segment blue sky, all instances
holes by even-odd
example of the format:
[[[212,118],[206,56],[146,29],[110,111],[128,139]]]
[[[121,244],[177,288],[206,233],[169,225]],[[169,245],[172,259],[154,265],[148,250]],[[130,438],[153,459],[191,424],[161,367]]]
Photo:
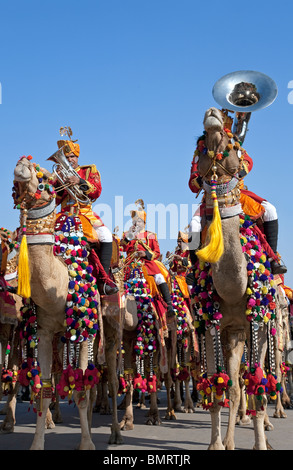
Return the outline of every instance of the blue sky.
[[[51,170],[51,164],[45,160],[56,150],[60,126],[70,125],[81,146],[80,164],[95,163],[101,174],[103,189],[97,208],[111,207],[114,227],[116,218],[123,224],[129,220],[128,206],[140,197],[149,204],[188,208],[190,216],[195,199],[188,187],[190,165],[197,137],[203,132],[202,120],[206,108],[217,105],[212,96],[213,85],[222,76],[237,70],[255,70],[269,75],[278,85],[278,97],[271,106],[252,115],[244,146],[254,161],[253,171],[246,179],[247,187],[267,199],[277,207],[280,227],[279,250],[289,270],[284,282],[293,287],[293,261],[291,243],[293,225],[291,211],[292,169],[292,154],[293,104],[289,104],[288,95],[292,89],[287,86],[293,78],[291,23],[293,10],[291,2],[270,3],[246,1],[245,8],[214,1],[200,3],[193,0],[112,0],[54,1],[47,2],[17,0],[13,2],[1,2],[0,17],[0,80],[2,92],[0,119],[1,192],[0,225],[12,229],[18,225],[19,212],[14,209],[11,194],[14,166],[21,155],[32,155],[36,162]],[[167,231],[166,240],[160,240],[162,254],[174,249],[176,242]],[[123,214],[114,214],[118,196],[123,200]],[[173,221],[176,227],[184,229],[179,220]]]

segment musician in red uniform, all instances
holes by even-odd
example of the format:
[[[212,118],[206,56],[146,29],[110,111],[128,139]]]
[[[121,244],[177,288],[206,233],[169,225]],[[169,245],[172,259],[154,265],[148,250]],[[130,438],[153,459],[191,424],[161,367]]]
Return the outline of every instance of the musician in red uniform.
[[[170,263],[170,268],[173,273],[179,275],[186,277],[187,271],[191,266],[189,254],[188,241],[188,236],[186,233],[179,231],[177,241],[177,246],[174,253],[173,258]]]
[[[194,283],[194,279],[190,275],[189,268],[191,268],[191,264],[188,245],[188,234],[181,231],[179,231],[177,241],[177,247],[175,248],[174,255],[170,254],[170,261],[169,265],[171,274],[175,277],[179,288],[185,300],[187,306],[190,308],[190,292],[192,288]],[[166,255],[168,258],[168,253]]]
[[[58,147],[63,149],[64,154],[66,158],[78,175],[69,175],[66,182],[72,185],[78,185],[84,194],[89,198],[90,202],[86,204],[77,203],[69,193],[65,189],[58,192],[59,181],[57,180],[53,183],[57,190],[56,205],[61,204],[61,213],[70,213],[79,217],[81,221],[84,235],[95,248],[99,257],[101,263],[107,275],[109,274],[112,252],[112,244],[113,238],[111,232],[103,223],[100,217],[92,210],[92,203],[100,196],[102,189],[100,173],[94,164],[90,165],[80,166],[78,161],[80,152],[80,145],[70,140],[59,140],[57,143]],[[118,287],[104,283],[100,288],[100,293],[110,295],[117,292]]]
[[[166,281],[169,275],[164,265],[159,261],[160,255],[160,249],[156,234],[145,229],[146,219],[146,212],[143,210],[136,210],[131,211],[132,223],[133,224],[131,228],[128,232],[123,233],[122,238],[120,243],[128,257],[135,255],[136,258],[141,260],[146,270],[147,277],[153,278],[159,291],[167,305],[167,316],[172,318],[175,314],[172,305],[170,293],[168,285]]]
[[[242,150],[243,154],[242,164],[237,176],[241,178],[240,191],[241,189],[240,201],[243,212],[251,217],[255,220],[262,217],[263,221],[263,230],[270,249],[268,253],[272,260],[270,263],[273,274],[283,274],[287,272],[286,266],[280,264],[277,254],[278,232],[278,217],[276,208],[269,202],[252,192],[245,189],[243,179],[252,169],[253,165],[253,160],[243,148]],[[205,139],[202,137],[198,139],[197,146],[191,165],[190,177],[188,184],[192,192],[198,195],[202,188],[203,183],[202,178],[198,172],[198,161],[201,150],[201,142]],[[194,215],[190,224],[190,252],[192,259],[194,263],[194,252],[198,247],[200,242],[201,218],[203,214],[203,209],[201,206]],[[230,129],[223,129],[227,132],[230,132]]]

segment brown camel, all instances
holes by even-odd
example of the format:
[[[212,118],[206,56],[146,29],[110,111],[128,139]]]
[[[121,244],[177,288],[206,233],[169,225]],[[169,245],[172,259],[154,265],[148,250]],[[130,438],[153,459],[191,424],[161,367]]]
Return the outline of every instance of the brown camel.
[[[198,170],[204,182],[206,210],[213,209],[214,219],[216,215],[215,193],[212,189],[212,183],[217,189],[219,211],[221,215],[220,230],[218,225],[213,224],[213,230],[218,230],[219,237],[214,246],[213,256],[219,247],[223,249],[211,258],[212,282],[219,297],[220,309],[222,316],[220,323],[220,335],[226,357],[228,375],[232,381],[232,385],[229,389],[230,412],[227,432],[223,442],[221,436],[220,406],[216,397],[210,410],[212,426],[211,439],[209,449],[216,450],[227,449],[232,451],[235,447],[234,436],[236,419],[240,398],[239,375],[241,360],[244,348],[245,340],[250,341],[250,322],[246,319],[247,289],[248,282],[247,271],[247,262],[240,243],[239,229],[240,225],[239,215],[242,211],[239,201],[239,192],[237,175],[241,159],[236,145],[229,146],[229,151],[225,152],[228,147],[230,139],[224,130],[224,114],[215,108],[211,108],[205,113],[204,122],[205,134],[204,141],[205,151],[199,150]],[[255,449],[268,449],[264,429],[264,420],[266,413],[266,396],[261,403],[257,400],[255,417],[253,417],[255,434]],[[206,331],[206,344],[208,373],[215,373],[214,352],[212,338],[216,331],[212,328]],[[202,254],[200,249],[197,254],[200,259],[209,262]],[[226,188],[223,195],[219,197],[222,187]],[[212,229],[212,223],[208,222],[208,226]]]
[[[266,332],[261,324],[261,334],[259,334],[259,340],[258,349],[259,347],[260,362],[264,368],[270,368],[275,377],[277,382],[282,386],[281,393],[277,393],[274,398],[270,397],[271,401],[275,404],[275,410],[273,418],[287,418],[284,408],[291,408],[290,398],[287,393],[286,374],[282,370],[282,362],[285,362],[286,354],[290,346],[290,331],[288,319],[289,312],[285,293],[281,285],[282,281],[278,275],[273,278],[276,286],[276,330],[277,332],[275,336],[270,336],[269,342],[266,336]],[[245,391],[245,384],[241,373],[240,379],[241,395],[240,407],[238,413],[238,420],[237,424],[245,425],[250,424],[251,420],[246,414],[247,406],[247,397]],[[264,419],[265,431],[272,431],[274,427],[267,414]]]
[[[52,347],[54,335],[64,333],[65,308],[67,300],[69,276],[68,269],[62,260],[53,254],[55,217],[55,200],[52,193],[52,189],[49,184],[50,173],[44,169],[37,169],[43,174],[44,190],[39,191],[39,182],[35,165],[28,158],[21,158],[17,163],[14,173],[14,180],[15,202],[20,204],[22,226],[23,219],[27,218],[28,225],[27,238],[30,279],[31,298],[37,308],[37,331],[39,339],[38,350],[38,359],[42,375],[42,382],[51,385],[51,369]],[[91,415],[94,398],[93,389],[85,391],[74,391],[73,396],[79,410],[81,429],[81,440],[79,450],[93,450],[95,447],[90,434],[91,420]],[[37,415],[36,431],[31,449],[44,449],[44,436],[46,412],[52,399],[43,396],[42,405],[43,403],[42,414]],[[79,368],[85,371],[88,364],[88,351],[89,341],[84,341],[80,344],[79,361]],[[95,336],[103,342],[104,338],[103,327],[101,319],[101,308],[98,312],[99,319],[100,335]],[[105,353],[106,361],[109,349],[106,343]],[[105,360],[99,347],[100,361]],[[119,426],[117,430],[112,429],[112,435],[119,433]]]
[[[161,420],[159,414],[157,399],[157,388],[160,383],[161,375],[165,374],[168,369],[167,346],[168,327],[165,324],[164,333],[157,313],[154,306],[150,300],[143,306],[133,298],[140,295],[136,290],[137,288],[141,293],[141,288],[134,287],[136,282],[143,283],[146,291],[148,287],[142,271],[134,260],[128,267],[128,274],[124,274],[125,264],[125,259],[121,264],[120,278],[124,285],[120,287],[125,291],[128,304],[127,308],[128,312],[123,327],[123,349],[122,366],[120,369],[120,381],[124,383],[123,393],[125,393],[125,397],[122,405],[125,411],[120,424],[121,430],[131,430],[134,428],[133,397],[134,390],[140,391],[143,396],[146,391],[150,396],[150,408],[147,414],[146,425],[161,425]],[[143,333],[139,337],[137,328],[141,328],[141,332],[145,331],[143,326],[148,324],[150,317],[152,325],[149,331],[157,346],[154,351],[151,351],[140,358],[137,354],[138,347],[147,348]],[[133,286],[129,289],[126,284],[133,282]],[[148,319],[146,316],[144,308],[148,310]],[[143,294],[146,301],[148,298],[148,294]],[[149,327],[150,326],[146,326],[146,331]],[[140,319],[136,316],[139,315]]]
[[[5,414],[5,418],[1,426],[1,433],[13,433],[16,420],[15,418],[16,399],[19,389],[19,383],[17,380],[17,375],[19,366],[18,351],[20,342],[19,333],[19,322],[21,321],[20,308],[22,305],[22,298],[11,292],[8,294],[14,303],[10,305],[5,303],[5,299],[1,297],[0,318],[0,340],[2,351],[1,357],[4,358],[2,366],[12,374],[12,380],[5,385],[7,395],[7,401],[5,407],[1,410],[1,414]],[[3,271],[6,285],[2,285],[4,289],[17,287],[17,251],[7,246],[8,256],[6,265]],[[10,351],[9,355],[5,357],[5,352],[9,344]],[[1,394],[2,392],[2,382],[1,384]],[[3,292],[1,295],[5,295]]]
[[[282,286],[282,281],[279,276],[275,276],[276,290],[276,329],[277,333],[274,338],[271,339],[271,349],[273,354],[274,372],[277,378],[277,382],[281,384],[282,388],[282,393],[277,394],[275,401],[275,411],[273,417],[276,418],[287,418],[284,408],[290,408],[291,405],[289,396],[287,392],[286,381],[286,377],[285,373],[282,373],[282,365],[285,361],[287,352],[289,350],[291,337],[289,323],[289,313],[287,300],[285,292]],[[270,428],[267,430],[273,430],[273,425],[269,422]]]
[[[8,394],[6,404],[0,413],[6,416],[1,426],[0,433],[10,433],[14,432],[14,428],[16,421],[16,406],[19,389],[18,373],[20,365],[20,351],[21,347],[20,332],[20,324],[22,319],[20,310],[22,306],[22,297],[16,294],[18,284],[17,279],[18,250],[17,237],[17,230],[11,234],[10,243],[7,244],[7,239],[3,240],[6,245],[8,254],[4,264],[6,263],[5,268],[2,263],[5,282],[8,283],[3,287],[10,290],[10,295],[15,302],[14,306],[7,306],[3,300],[1,304],[0,313],[0,339],[2,350],[2,357],[5,357],[5,351],[9,343],[10,348],[10,352],[7,358],[7,367],[9,374],[12,374],[12,381],[5,385],[6,391]],[[48,409],[45,425],[46,429],[53,429],[55,426],[50,410]],[[6,229],[5,234],[8,234]]]
[[[193,324],[194,320],[192,313],[189,307],[189,297],[185,298],[189,292],[184,277],[176,276],[173,271],[169,269],[171,280],[172,291],[171,296],[174,310],[177,318],[176,335],[168,338],[167,346],[168,354],[168,371],[164,379],[167,392],[167,411],[165,417],[167,419],[177,419],[175,412],[193,413],[195,411],[190,391],[190,385],[191,375],[198,357],[198,347],[197,338],[195,334],[195,329]],[[174,369],[174,360],[172,353],[173,349],[175,344],[176,363]],[[182,403],[181,389],[185,389],[183,408]],[[171,398],[171,390],[172,384],[174,387],[174,399]]]

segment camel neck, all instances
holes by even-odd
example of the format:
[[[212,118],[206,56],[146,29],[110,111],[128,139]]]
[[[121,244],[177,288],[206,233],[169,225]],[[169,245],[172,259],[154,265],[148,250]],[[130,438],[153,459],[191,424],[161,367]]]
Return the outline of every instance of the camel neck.
[[[224,252],[219,261],[212,266],[213,277],[213,281],[217,292],[220,297],[229,304],[234,304],[242,300],[247,288],[247,264],[241,246],[239,232],[239,216],[232,217],[222,220],[222,227],[224,242]]]
[[[37,244],[53,245],[55,241],[54,233],[55,229],[56,212],[55,209],[55,197],[49,203],[39,207],[29,210],[27,216],[27,228],[26,232],[28,245]]]
[[[206,146],[208,150],[216,152],[220,152],[222,149],[220,148],[223,141],[223,132],[217,131],[215,132],[207,132],[206,135]]]

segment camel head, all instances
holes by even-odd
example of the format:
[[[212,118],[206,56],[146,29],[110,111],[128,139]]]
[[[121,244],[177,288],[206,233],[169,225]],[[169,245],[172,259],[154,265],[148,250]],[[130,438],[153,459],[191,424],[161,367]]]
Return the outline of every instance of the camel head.
[[[42,205],[50,201],[52,198],[53,191],[50,185],[51,174],[45,169],[41,168],[26,157],[22,157],[18,161],[14,170],[14,180],[13,195],[15,204],[23,203],[25,201],[26,208],[29,209]]]
[[[215,132],[219,132],[223,130],[224,122],[222,113],[219,109],[212,107],[206,111],[203,122],[205,130],[208,133]]]
[[[203,122],[205,131],[204,144],[199,146],[200,153],[199,157],[198,170],[201,175],[206,175],[209,180],[212,173],[211,157],[209,152],[213,152],[214,156],[222,154],[222,157],[217,158],[214,163],[217,167],[217,173],[219,177],[225,175],[228,177],[232,174],[235,174],[239,167],[239,160],[236,146],[231,144],[231,134],[225,130],[224,115],[218,108],[210,107],[205,113]],[[225,156],[228,150],[228,157]],[[207,153],[204,149],[208,151]]]

